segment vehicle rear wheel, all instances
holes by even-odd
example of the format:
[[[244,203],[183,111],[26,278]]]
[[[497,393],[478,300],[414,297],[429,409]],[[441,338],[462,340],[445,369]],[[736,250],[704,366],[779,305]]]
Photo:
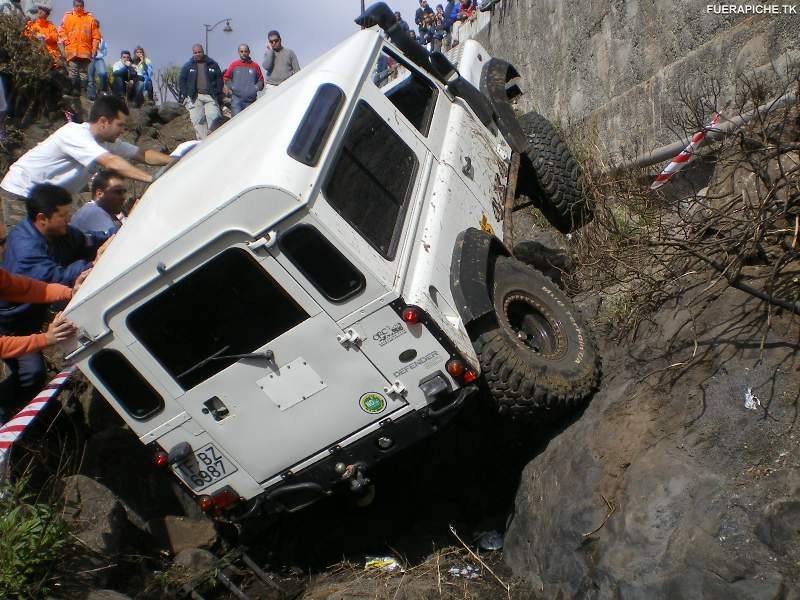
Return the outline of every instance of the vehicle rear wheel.
[[[501,414],[544,422],[548,422],[579,407],[597,387],[600,375],[599,356],[589,332],[580,319],[575,308],[554,283],[537,271],[513,258],[498,257],[495,266],[493,290],[493,300],[498,324],[480,335],[474,343],[486,382]]]
[[[581,170],[567,146],[562,140],[551,123],[543,116],[535,112],[530,112],[520,118],[519,122],[528,139],[528,147],[521,158],[518,188],[522,194],[539,201],[540,208],[551,224],[564,234],[574,231],[591,221],[593,216],[584,189]]]

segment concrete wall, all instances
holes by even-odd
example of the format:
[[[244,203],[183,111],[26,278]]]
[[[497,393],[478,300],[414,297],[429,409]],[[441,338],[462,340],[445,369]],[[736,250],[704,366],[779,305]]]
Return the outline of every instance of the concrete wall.
[[[800,15],[719,15],[706,13],[707,0],[504,0],[495,8],[490,22],[473,36],[494,56],[505,58],[517,66],[525,80],[524,109],[537,109],[549,118],[566,125],[596,125],[600,140],[613,152],[635,153],[675,141],[674,112],[686,111],[679,101],[682,87],[696,88],[716,78],[721,87],[721,103],[735,110],[737,89],[742,87],[736,76],[754,71],[766,79],[770,94],[780,89],[777,72],[785,78],[787,65],[795,76],[800,69]],[[794,3],[800,13],[800,3]]]

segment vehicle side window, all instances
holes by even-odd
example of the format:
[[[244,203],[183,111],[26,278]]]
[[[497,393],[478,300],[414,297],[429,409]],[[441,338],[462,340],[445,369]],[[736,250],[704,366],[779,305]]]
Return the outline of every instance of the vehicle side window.
[[[312,226],[304,224],[293,228],[281,236],[279,243],[280,249],[326,299],[334,303],[342,303],[359,294],[366,286],[365,277],[322,233]]]
[[[345,96],[343,90],[332,84],[323,84],[317,91],[287,151],[290,156],[301,163],[311,166],[315,166],[319,160],[324,146],[332,130],[337,117],[344,103]]]
[[[134,418],[138,420],[145,420],[162,411],[164,407],[164,400],[129,362],[120,352],[113,350],[101,350],[89,359],[89,368],[112,394],[114,399]]]
[[[414,186],[414,179],[418,165],[417,157],[411,149],[363,99],[357,106],[342,142],[323,186],[323,194],[328,202],[349,224],[353,226],[376,251],[389,261],[394,259],[404,218]]]
[[[426,136],[428,135],[438,95],[438,89],[430,80],[420,74],[397,55],[384,47],[377,61],[373,81],[383,92],[386,98],[400,111],[419,132]]]
[[[221,253],[196,270],[176,282],[130,314],[127,319],[128,328],[184,389],[188,390],[230,366],[239,359],[234,355],[253,352],[307,319],[308,315],[258,263],[250,254],[234,247]]]

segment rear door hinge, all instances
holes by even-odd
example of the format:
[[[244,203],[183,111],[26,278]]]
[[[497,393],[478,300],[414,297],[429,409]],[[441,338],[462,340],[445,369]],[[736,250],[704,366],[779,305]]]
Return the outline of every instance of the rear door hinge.
[[[246,244],[251,251],[255,251],[261,249],[269,249],[274,246],[277,240],[277,232],[273,231],[269,231],[266,235],[250,242]]]
[[[384,392],[388,395],[393,395],[402,396],[406,395],[407,391],[406,387],[403,383],[398,380],[388,386],[384,386]]]
[[[351,328],[344,331],[343,335],[337,335],[337,340],[340,344],[346,348],[351,346],[358,347],[363,342],[363,338],[354,330]]]

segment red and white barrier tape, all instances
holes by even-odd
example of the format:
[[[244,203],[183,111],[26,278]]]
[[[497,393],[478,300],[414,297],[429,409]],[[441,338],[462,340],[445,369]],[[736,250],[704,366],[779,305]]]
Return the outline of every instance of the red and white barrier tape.
[[[50,400],[59,394],[62,388],[71,377],[76,368],[70,367],[60,373],[27,405],[9,421],[0,427],[0,482],[5,481],[8,459],[12,446],[23,434],[28,427],[36,418],[41,411],[46,407]]]
[[[705,139],[707,132],[715,127],[721,117],[720,113],[716,113],[707,126],[701,131],[694,134],[689,145],[675,158],[666,167],[656,178],[649,188],[653,190],[657,189],[666,183],[672,176],[683,168],[695,156],[697,151]]]

